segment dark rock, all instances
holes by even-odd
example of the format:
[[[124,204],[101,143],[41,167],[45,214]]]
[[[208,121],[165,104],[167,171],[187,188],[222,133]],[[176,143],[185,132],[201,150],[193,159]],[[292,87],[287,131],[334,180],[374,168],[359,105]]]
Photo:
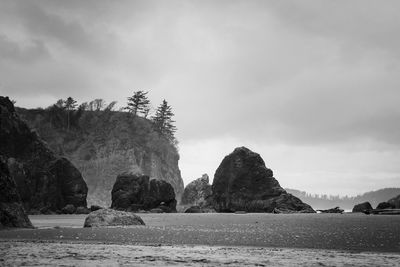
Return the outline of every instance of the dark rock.
[[[25,209],[30,213],[34,211],[39,211],[54,212],[63,208],[68,204],[76,206],[86,206],[87,186],[80,173],[67,159],[58,157],[45,145],[35,132],[31,131],[25,123],[19,117],[16,113],[12,103],[8,98],[0,97],[0,153],[7,161],[11,177],[14,179]]]
[[[319,211],[322,213],[338,213],[342,214],[344,211],[345,210],[338,208],[340,207],[336,207],[334,208],[323,210],[316,210]]]
[[[299,212],[312,213],[316,213],[311,207],[292,195],[287,193],[273,176],[272,170],[268,169],[259,154],[255,153],[244,147],[240,147],[235,149],[232,153],[225,157],[216,171],[212,187],[214,209],[219,212],[234,212],[239,210],[250,212],[272,212],[275,208]]]
[[[12,177],[10,176],[9,171],[4,159],[0,157],[0,228],[7,227],[16,227],[31,228],[33,227],[28,217],[23,208],[21,200],[17,190],[16,185]]]
[[[139,174],[118,175],[112,191],[112,203],[111,208],[119,210],[132,211],[145,210],[149,210],[157,208],[161,209],[164,212],[176,212],[176,204],[177,204],[173,187],[167,182],[163,180],[154,179],[150,180],[148,176]]]
[[[91,205],[90,209],[91,211],[95,211],[101,209],[103,209],[103,207],[96,205]]]
[[[202,209],[198,206],[192,206],[188,208],[183,212],[186,213],[203,213]]]
[[[183,205],[191,205],[203,207],[206,206],[210,206],[212,197],[212,193],[211,186],[209,183],[209,178],[207,174],[203,174],[202,177],[195,180],[188,184],[185,188],[182,196],[181,203]]]
[[[76,210],[75,206],[71,204],[70,204],[66,205],[66,206],[62,208],[61,212],[64,214],[74,214]]]
[[[368,202],[365,202],[355,205],[353,209],[352,208],[352,212],[364,212],[370,210],[372,210],[373,209],[370,203]]]
[[[388,201],[388,202],[392,207],[396,209],[400,209],[400,195],[397,196],[389,200]]]
[[[84,227],[95,227],[118,226],[141,225],[146,225],[141,218],[133,213],[121,211],[118,211],[110,209],[99,209],[99,210],[91,212],[85,219]]]
[[[177,202],[175,198],[175,193],[173,188],[171,184],[170,184],[164,180],[154,179],[150,179],[150,185],[148,197],[145,200],[145,208],[150,209],[154,207],[159,207],[165,212],[176,212],[176,206]]]
[[[380,202],[376,208],[377,209],[393,209],[394,207],[395,206],[388,202],[381,202],[381,204]]]
[[[151,209],[150,212],[151,213],[164,213],[164,211],[160,208],[153,208],[155,209]]]
[[[77,207],[75,213],[78,214],[88,214],[92,211],[86,207],[79,206],[81,207]]]
[[[188,208],[183,212],[186,213],[215,213],[216,211],[214,209],[210,208],[203,207],[197,206],[192,206]]]

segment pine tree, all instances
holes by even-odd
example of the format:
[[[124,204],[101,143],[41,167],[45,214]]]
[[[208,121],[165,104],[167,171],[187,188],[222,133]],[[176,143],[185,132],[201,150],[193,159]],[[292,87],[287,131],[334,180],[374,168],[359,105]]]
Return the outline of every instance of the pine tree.
[[[169,106],[167,101],[164,99],[162,103],[158,108],[157,107],[156,113],[152,118],[153,123],[155,130],[161,134],[173,143],[175,143],[175,139],[174,134],[175,133],[177,129],[174,123],[175,121],[171,119],[174,115],[171,106]]]
[[[128,101],[126,109],[136,117],[138,113],[146,114],[146,112],[148,109],[150,102],[148,98],[147,97],[148,92],[145,92],[141,90],[134,92],[133,96],[128,98]]]
[[[72,97],[68,97],[66,101],[64,101],[66,110],[67,110],[67,130],[71,129],[70,128],[70,112],[76,108],[77,106],[77,101],[75,101]]]

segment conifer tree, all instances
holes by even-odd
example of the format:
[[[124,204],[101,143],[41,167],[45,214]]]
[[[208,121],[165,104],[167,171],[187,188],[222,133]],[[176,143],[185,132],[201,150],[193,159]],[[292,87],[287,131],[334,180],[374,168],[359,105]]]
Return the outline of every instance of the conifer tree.
[[[148,98],[147,97],[148,92],[145,92],[141,90],[134,92],[134,96],[128,97],[128,101],[126,109],[136,117],[138,113],[146,114],[146,110],[148,109],[150,102]]]
[[[163,135],[165,137],[170,141],[175,144],[175,140],[174,133],[175,133],[177,129],[174,123],[175,121],[171,119],[174,115],[171,106],[169,106],[167,101],[164,99],[162,103],[156,110],[156,114],[152,117],[153,125],[156,131]]]
[[[68,97],[67,100],[64,101],[65,107],[67,111],[67,130],[71,129],[70,128],[70,112],[76,108],[77,106],[77,101],[75,101],[72,97]]]

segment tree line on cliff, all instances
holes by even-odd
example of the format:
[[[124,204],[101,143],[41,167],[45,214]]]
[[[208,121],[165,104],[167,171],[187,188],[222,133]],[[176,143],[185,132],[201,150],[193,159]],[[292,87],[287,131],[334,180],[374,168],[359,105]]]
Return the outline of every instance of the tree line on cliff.
[[[175,137],[176,127],[173,118],[174,114],[171,107],[165,99],[162,102],[154,111],[153,115],[150,101],[147,96],[148,92],[140,90],[134,92],[132,96],[127,98],[127,105],[117,110],[115,108],[117,102],[113,101],[107,104],[103,99],[95,99],[89,102],[84,102],[78,105],[77,101],[71,97],[64,99],[60,99],[54,104],[44,109],[45,113],[41,108],[35,109],[45,117],[44,120],[49,122],[49,127],[70,131],[71,129],[78,130],[83,129],[82,124],[90,120],[95,119],[100,112],[104,116],[109,117],[110,113],[121,112],[125,112],[133,120],[141,120],[138,118],[143,118],[151,122],[152,129],[176,147],[178,142]]]

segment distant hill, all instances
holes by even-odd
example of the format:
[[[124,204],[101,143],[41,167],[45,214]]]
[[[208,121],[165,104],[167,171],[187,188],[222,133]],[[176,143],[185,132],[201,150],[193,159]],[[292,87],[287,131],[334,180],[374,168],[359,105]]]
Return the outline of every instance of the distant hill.
[[[374,191],[367,192],[361,195],[358,195],[354,197],[343,197],[327,195],[319,195],[307,193],[307,192],[294,189],[290,189],[286,188],[287,192],[299,198],[306,203],[310,205],[315,209],[325,209],[332,208],[338,206],[346,210],[351,210],[355,205],[366,201],[370,202],[373,208],[374,208],[381,202],[387,201],[392,198],[396,196],[400,195],[400,188],[387,188],[381,189]]]
[[[178,200],[183,192],[183,182],[178,165],[179,156],[176,146],[153,129],[151,121],[143,117],[135,116],[126,112],[116,111],[107,108],[100,110],[88,110],[78,109],[70,111],[62,110],[55,105],[46,109],[28,109],[18,108],[17,111],[32,129],[36,130],[38,134],[57,154],[67,157],[81,172],[88,186],[88,204],[96,204],[108,207],[111,203],[111,190],[117,175],[126,172],[140,172],[153,178],[157,178],[168,181],[173,186]]]

